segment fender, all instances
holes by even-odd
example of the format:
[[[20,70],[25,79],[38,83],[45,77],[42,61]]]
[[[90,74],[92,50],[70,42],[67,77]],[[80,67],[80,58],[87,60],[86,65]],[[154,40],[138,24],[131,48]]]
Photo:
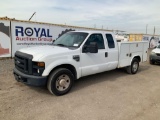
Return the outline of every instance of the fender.
[[[142,60],[142,54],[144,54],[140,52],[138,53],[134,54],[136,53],[132,53],[132,58],[130,60],[130,66],[132,62],[132,60],[136,57],[140,57],[141,62]]]
[[[81,71],[80,66],[80,62],[77,62],[73,60],[69,59],[60,59],[56,60],[52,60],[54,61],[49,64],[47,64],[45,69],[42,75],[43,76],[48,76],[52,70],[56,67],[64,64],[68,64],[74,66],[77,73],[77,79],[81,77]]]

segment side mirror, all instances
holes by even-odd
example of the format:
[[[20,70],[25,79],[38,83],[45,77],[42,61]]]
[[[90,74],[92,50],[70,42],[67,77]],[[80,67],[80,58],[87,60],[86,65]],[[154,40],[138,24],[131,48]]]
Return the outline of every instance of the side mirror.
[[[96,42],[91,42],[88,46],[84,45],[82,52],[85,53],[89,52],[90,53],[98,53],[98,46]]]
[[[52,40],[52,45],[54,45],[55,40]]]

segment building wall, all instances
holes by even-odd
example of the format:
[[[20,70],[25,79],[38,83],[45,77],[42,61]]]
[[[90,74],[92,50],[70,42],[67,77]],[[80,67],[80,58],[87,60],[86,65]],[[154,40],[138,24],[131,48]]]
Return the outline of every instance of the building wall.
[[[143,34],[129,34],[129,41],[142,41],[143,37]]]

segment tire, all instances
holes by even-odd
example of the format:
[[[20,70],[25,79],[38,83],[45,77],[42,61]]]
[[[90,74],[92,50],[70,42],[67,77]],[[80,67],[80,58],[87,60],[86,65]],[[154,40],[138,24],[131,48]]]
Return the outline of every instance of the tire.
[[[127,73],[132,74],[136,74],[139,68],[139,60],[135,58],[132,60],[132,61],[131,65],[127,67]]]
[[[153,65],[155,64],[155,62],[151,60],[150,59],[150,64]]]
[[[51,94],[54,94],[58,96],[63,95],[67,93],[71,90],[74,80],[74,76],[71,71],[65,68],[60,68],[58,69],[57,69],[51,73],[48,80],[47,87]]]

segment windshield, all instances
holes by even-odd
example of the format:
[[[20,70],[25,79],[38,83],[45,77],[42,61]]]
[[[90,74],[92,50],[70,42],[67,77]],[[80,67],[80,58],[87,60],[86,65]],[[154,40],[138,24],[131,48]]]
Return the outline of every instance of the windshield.
[[[67,33],[58,38],[54,43],[54,45],[56,45],[68,47],[79,47],[85,39],[87,37],[88,33],[78,32],[71,32]]]
[[[160,45],[159,45],[156,47],[160,49]]]

